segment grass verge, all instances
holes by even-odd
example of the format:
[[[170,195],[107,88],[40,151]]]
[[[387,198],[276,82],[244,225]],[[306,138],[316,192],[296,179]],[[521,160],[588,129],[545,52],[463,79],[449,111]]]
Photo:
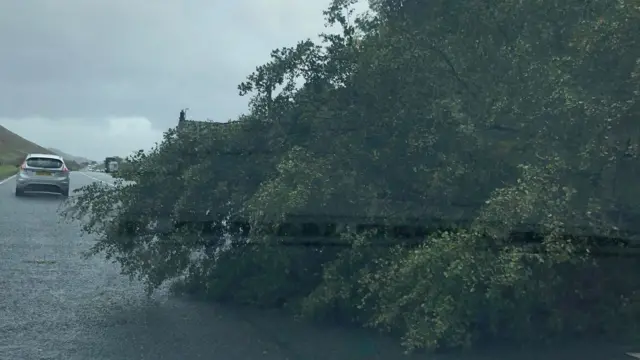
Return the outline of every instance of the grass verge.
[[[17,173],[17,169],[15,166],[11,165],[0,165],[0,181],[5,179]]]

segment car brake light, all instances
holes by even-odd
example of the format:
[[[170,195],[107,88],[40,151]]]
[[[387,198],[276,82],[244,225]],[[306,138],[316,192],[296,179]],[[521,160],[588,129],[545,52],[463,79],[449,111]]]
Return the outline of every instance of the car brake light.
[[[21,171],[27,170],[26,169],[26,162],[25,162],[23,163],[22,163],[20,167]]]
[[[63,165],[62,172],[66,172],[65,173],[69,171],[69,169],[65,166],[67,165]]]

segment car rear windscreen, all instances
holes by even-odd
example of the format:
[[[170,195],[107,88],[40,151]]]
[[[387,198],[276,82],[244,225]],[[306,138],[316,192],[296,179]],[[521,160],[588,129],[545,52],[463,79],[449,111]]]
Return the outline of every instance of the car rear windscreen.
[[[35,157],[27,159],[27,166],[32,167],[52,169],[57,169],[61,167],[62,167],[63,162],[57,159],[45,158],[40,158]]]

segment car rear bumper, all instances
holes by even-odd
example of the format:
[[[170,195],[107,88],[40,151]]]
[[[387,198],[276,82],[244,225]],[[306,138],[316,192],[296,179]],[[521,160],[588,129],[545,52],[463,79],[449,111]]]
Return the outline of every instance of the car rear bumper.
[[[59,178],[55,177],[48,179],[30,177],[19,173],[16,179],[16,189],[23,192],[50,192],[61,193],[68,192],[70,182],[68,177]]]

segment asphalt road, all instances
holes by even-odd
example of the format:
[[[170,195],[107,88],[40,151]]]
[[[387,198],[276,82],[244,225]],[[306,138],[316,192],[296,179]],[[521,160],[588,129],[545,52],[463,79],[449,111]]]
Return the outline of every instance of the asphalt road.
[[[120,275],[117,266],[106,262],[100,258],[84,259],[80,254],[92,244],[91,237],[81,237],[79,225],[61,222],[57,211],[63,199],[57,196],[41,195],[18,198],[14,196],[15,179],[0,182],[0,360],[62,359],[66,360],[207,359],[321,360],[402,359],[399,347],[392,341],[361,331],[320,327],[300,324],[274,313],[204,304],[171,297],[161,291],[150,299],[146,297],[140,284]],[[625,354],[630,348],[592,345],[557,350],[491,352],[483,354],[447,356],[441,358],[462,360],[485,359],[524,359],[565,358],[614,360],[632,358]],[[71,174],[72,188],[77,188],[95,181],[113,182],[108,174],[75,172]],[[435,358],[417,355],[405,358],[418,359]]]

